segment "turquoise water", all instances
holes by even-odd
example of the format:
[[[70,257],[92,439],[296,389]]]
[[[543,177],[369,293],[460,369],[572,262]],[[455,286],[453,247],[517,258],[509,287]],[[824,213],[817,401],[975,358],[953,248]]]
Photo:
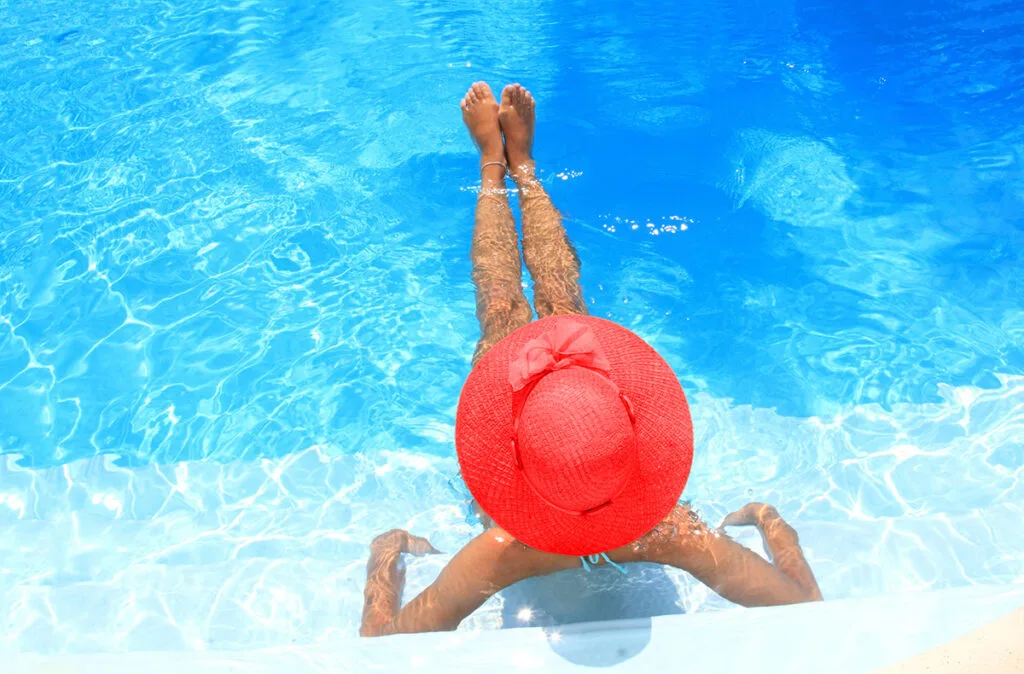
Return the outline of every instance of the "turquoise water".
[[[479,531],[452,485],[454,410],[477,336],[468,255],[477,166],[456,105],[471,81],[524,82],[540,100],[537,158],[583,260],[584,285],[593,313],[620,321],[656,346],[674,367],[691,397],[697,436],[696,462],[686,493],[711,521],[751,499],[773,501],[797,527],[828,598],[1023,579],[1024,327],[1021,285],[1024,239],[1023,18],[1008,3],[866,3],[844,8],[810,2],[652,3],[640,9],[612,3],[478,2],[224,3],[192,0],[174,5],[145,2],[0,4],[0,621],[0,649],[48,652],[135,649],[211,649],[326,641],[357,632],[367,541],[395,525],[425,534],[449,554]],[[644,569],[628,578],[561,576],[499,596],[464,625],[468,629],[517,625],[521,607],[533,608],[532,622],[726,608],[727,604],[681,573]],[[429,583],[447,557],[410,561],[410,593]]]

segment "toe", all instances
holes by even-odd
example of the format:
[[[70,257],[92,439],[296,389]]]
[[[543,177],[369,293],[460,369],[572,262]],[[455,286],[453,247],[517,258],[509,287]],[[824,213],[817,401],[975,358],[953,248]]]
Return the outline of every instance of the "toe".
[[[513,95],[514,89],[513,85],[508,85],[504,87],[501,96],[501,101],[502,105],[508,106],[513,104]]]
[[[472,88],[477,99],[482,101],[487,99],[493,97],[488,86],[485,82],[480,81],[473,84]]]

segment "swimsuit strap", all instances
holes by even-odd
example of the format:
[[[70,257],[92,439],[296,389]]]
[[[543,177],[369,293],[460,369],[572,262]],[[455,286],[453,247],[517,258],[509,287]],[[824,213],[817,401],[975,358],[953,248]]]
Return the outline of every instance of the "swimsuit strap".
[[[626,569],[622,566],[614,562],[608,557],[607,553],[600,553],[587,556],[581,556],[582,567],[586,571],[590,571],[592,567],[597,565],[601,559],[615,568],[625,576],[627,573]]]

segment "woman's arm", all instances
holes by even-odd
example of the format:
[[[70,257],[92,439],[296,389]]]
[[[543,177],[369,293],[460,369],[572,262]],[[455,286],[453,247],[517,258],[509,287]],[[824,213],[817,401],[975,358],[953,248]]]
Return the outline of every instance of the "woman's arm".
[[[798,603],[823,599],[821,593],[799,546],[797,535],[772,507],[753,503],[727,517],[722,526],[756,524],[761,531],[774,565],[722,533],[707,526],[687,507],[679,506],[651,534],[651,560],[671,565],[689,572],[727,600],[746,606],[762,606]]]
[[[546,574],[579,565],[578,558],[550,554],[530,549],[515,540],[500,528],[492,528],[474,539],[457,553],[432,584],[399,611],[401,590],[404,583],[404,573],[397,562],[401,552],[393,540],[371,548],[361,636],[380,636],[389,634],[451,630],[495,593],[524,578]],[[427,552],[436,551],[422,547],[427,541],[399,531],[411,541],[421,541],[419,549]],[[395,531],[384,536],[396,536]]]

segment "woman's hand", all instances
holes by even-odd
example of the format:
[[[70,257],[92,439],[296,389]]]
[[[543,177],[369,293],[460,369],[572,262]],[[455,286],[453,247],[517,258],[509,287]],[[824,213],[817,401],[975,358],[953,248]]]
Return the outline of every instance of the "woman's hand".
[[[394,553],[409,553],[419,557],[428,554],[442,554],[426,538],[413,535],[407,531],[399,529],[394,529],[377,536],[370,544],[371,556],[389,552]]]
[[[727,526],[757,526],[762,538],[764,549],[773,565],[800,588],[800,601],[821,600],[822,596],[816,581],[800,547],[798,534],[781,516],[774,506],[756,502],[752,502],[725,517],[720,527],[720,532]]]
[[[440,553],[426,538],[415,536],[404,530],[394,529],[376,537],[370,544],[370,553],[367,569],[367,583],[364,593],[364,608],[360,635],[365,636],[377,636],[393,633],[395,620],[400,610],[400,600],[405,578],[404,567],[399,564],[402,553],[408,553],[420,556]]]
[[[740,509],[726,516],[719,528],[719,532],[724,533],[727,526],[756,526],[761,535],[764,548],[770,561],[774,561],[774,549],[770,535],[772,529],[779,524],[785,524],[775,507],[767,504],[752,501]]]
[[[751,502],[739,510],[729,514],[725,518],[719,528],[721,530],[728,526],[746,526],[755,525],[763,530],[767,522],[779,519],[781,517],[775,507],[767,504],[755,502]]]

